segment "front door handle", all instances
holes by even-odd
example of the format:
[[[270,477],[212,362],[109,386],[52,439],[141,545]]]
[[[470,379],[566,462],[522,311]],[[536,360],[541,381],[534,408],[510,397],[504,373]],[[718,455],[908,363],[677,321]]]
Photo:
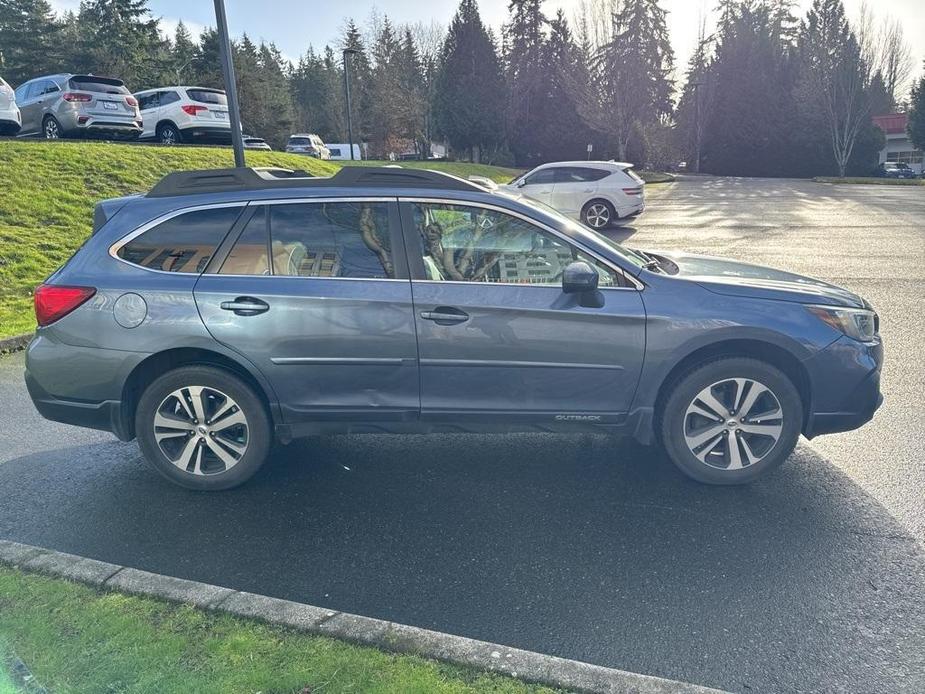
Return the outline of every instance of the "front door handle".
[[[462,310],[452,307],[439,306],[433,311],[422,311],[419,316],[425,320],[429,320],[433,321],[439,325],[452,325],[464,322],[469,319],[469,315]]]
[[[252,297],[242,296],[244,297],[237,297],[234,301],[222,302],[220,306],[222,310],[231,311],[240,316],[251,316],[260,314],[269,310],[269,305],[265,302],[259,299]]]

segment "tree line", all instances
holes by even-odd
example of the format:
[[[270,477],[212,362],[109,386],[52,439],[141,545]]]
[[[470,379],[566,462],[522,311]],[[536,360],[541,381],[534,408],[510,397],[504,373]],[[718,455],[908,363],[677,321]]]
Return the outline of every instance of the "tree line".
[[[595,158],[615,158],[655,168],[671,167],[683,158],[691,167],[710,173],[772,176],[870,172],[884,141],[869,116],[897,108],[912,69],[909,49],[898,23],[877,23],[866,9],[852,25],[840,0],[816,0],[804,18],[794,16],[795,0],[719,0],[717,29],[708,35],[704,29],[679,83],[664,10],[658,0],[583,0],[574,17],[544,15],[541,0],[508,0],[508,19],[497,34],[482,22],[476,0],[462,0],[448,28],[422,24],[400,26],[375,12],[363,28],[349,19],[334,44],[308,48],[293,64],[271,43],[255,43],[245,34],[233,44],[244,128],[278,146],[295,131],[315,132],[327,141],[346,142],[345,61],[350,74],[354,136],[377,158],[404,151],[428,155],[432,141],[446,141],[455,157],[526,166],[553,160],[586,158],[589,144]],[[177,83],[223,87],[217,33],[208,28],[195,38],[181,22],[173,36],[162,36],[145,0],[83,0],[78,11],[56,16],[47,0],[0,0],[0,73],[13,84],[57,70],[120,76],[134,90]]]

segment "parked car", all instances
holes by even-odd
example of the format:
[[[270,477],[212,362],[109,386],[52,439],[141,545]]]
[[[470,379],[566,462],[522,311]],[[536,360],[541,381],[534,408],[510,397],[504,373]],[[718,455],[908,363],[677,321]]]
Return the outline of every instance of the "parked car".
[[[514,180],[508,187],[554,208],[563,214],[578,220],[592,229],[601,230],[618,223],[628,221],[642,213],[645,208],[644,195],[644,181],[632,170],[632,164],[609,161],[575,161],[549,163],[537,167]]]
[[[91,75],[59,74],[34,78],[16,88],[15,92],[22,119],[21,136],[37,135],[50,139],[96,135],[136,140],[142,131],[142,120],[136,100],[120,79]]]
[[[21,125],[21,118],[19,109],[17,105],[13,89],[0,76],[0,135],[8,136],[15,135],[19,132]]]
[[[176,86],[145,90],[135,94],[144,122],[143,139],[154,139],[161,144],[170,145],[196,141],[205,141],[226,144],[231,143],[231,131],[226,94],[223,90],[188,86]]]
[[[399,168],[345,167],[331,177],[306,177],[293,171],[237,169],[171,173],[146,194],[98,203],[91,236],[69,261],[34,292],[38,330],[28,349],[25,380],[36,408],[48,419],[111,431],[124,440],[137,438],[144,456],[166,478],[184,487],[214,491],[244,483],[265,462],[272,442],[335,432],[607,432],[632,435],[645,444],[660,441],[680,470],[702,483],[747,483],[781,464],[800,437],[853,429],[870,420],[881,401],[879,382],[883,357],[878,318],[868,302],[845,289],[795,274],[725,259],[627,249],[527,197],[494,191],[443,173]]]
[[[268,151],[272,150],[271,146],[263,139],[258,137],[247,135],[243,135],[243,144],[245,149],[263,150]]]
[[[331,144],[329,143],[325,145],[328,149],[330,153],[330,159],[335,160],[351,160],[351,145],[338,143],[339,144]],[[362,160],[361,151],[359,144],[352,144],[353,154],[353,160]]]
[[[304,154],[321,159],[331,159],[331,152],[325,145],[319,136],[312,134],[295,134],[290,136],[289,140],[285,148],[286,152],[291,153]]]
[[[886,178],[905,179],[913,179],[917,177],[916,172],[903,162],[886,162],[880,164],[877,170],[877,176]]]

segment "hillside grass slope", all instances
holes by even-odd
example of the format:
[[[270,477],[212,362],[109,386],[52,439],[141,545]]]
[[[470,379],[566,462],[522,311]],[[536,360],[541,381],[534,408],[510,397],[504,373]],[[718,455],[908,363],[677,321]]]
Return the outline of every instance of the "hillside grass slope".
[[[101,199],[146,191],[164,175],[170,171],[233,167],[233,152],[227,148],[141,146],[87,141],[55,142],[4,140],[0,142],[0,338],[31,332],[35,326],[32,304],[32,292],[37,285],[70,257],[90,233],[93,207]],[[247,151],[246,158],[249,166],[275,166],[305,170],[315,175],[330,175],[338,170],[339,164],[286,153]],[[402,165],[445,170],[458,176],[483,175],[503,183],[517,174],[517,170],[450,162],[403,162]]]

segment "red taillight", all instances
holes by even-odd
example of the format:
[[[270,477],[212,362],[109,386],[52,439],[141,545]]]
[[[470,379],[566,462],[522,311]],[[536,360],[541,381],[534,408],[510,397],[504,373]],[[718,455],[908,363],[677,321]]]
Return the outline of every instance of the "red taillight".
[[[639,195],[643,192],[641,188],[622,188],[623,192],[628,195]]]
[[[89,102],[93,99],[91,95],[82,93],[67,92],[62,95],[63,99],[68,102]]]
[[[192,105],[188,104],[181,107],[183,111],[192,116],[196,116],[199,112],[208,110],[208,108],[204,106],[196,105]]]
[[[128,96],[125,100],[127,104],[131,107],[136,107],[138,104],[137,100],[133,97],[132,96]]]
[[[34,305],[37,322],[39,326],[46,326],[58,320],[74,310],[95,295],[97,289],[90,287],[81,287],[50,285],[43,285],[36,288],[34,295]]]

